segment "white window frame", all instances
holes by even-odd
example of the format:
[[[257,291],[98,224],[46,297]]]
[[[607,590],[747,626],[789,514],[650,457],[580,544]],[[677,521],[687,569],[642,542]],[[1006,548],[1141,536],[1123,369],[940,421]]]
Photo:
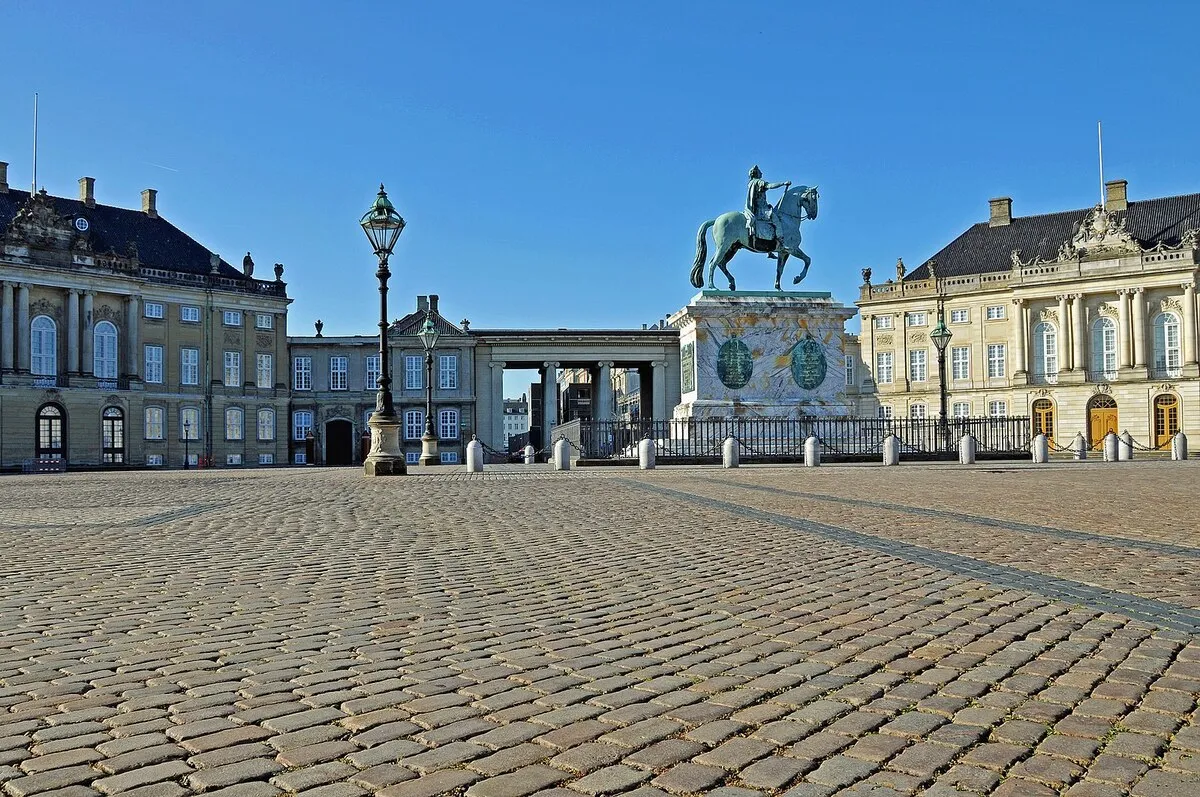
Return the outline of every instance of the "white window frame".
[[[987,371],[989,379],[1002,379],[1007,377],[1006,356],[1006,345],[1002,343],[989,343],[987,346]]]
[[[1006,318],[1006,314],[1004,305],[991,305],[986,307],[985,316],[985,320],[1003,320]]]
[[[920,327],[928,325],[928,313],[925,311],[913,311],[906,314],[906,322],[908,327]]]
[[[243,324],[243,315],[241,310],[223,310],[222,315],[223,325],[230,327],[241,327]]]
[[[261,389],[269,389],[274,387],[273,358],[273,354],[260,352],[256,354],[256,386]]]
[[[970,417],[970,402],[963,401],[953,402],[952,409],[952,417],[957,418],[966,418]]]
[[[189,305],[180,305],[180,321],[183,323],[199,323],[201,319],[200,312],[200,307]]]
[[[969,309],[951,309],[950,314],[950,322],[953,324],[969,323]]]
[[[877,417],[882,420],[891,420],[894,416],[894,409],[892,405],[888,404],[881,404],[877,410]]]
[[[458,375],[458,358],[457,354],[443,354],[438,357],[439,365],[438,371],[439,377],[439,384],[438,386],[440,390],[456,390],[458,386],[457,373]]]
[[[1107,381],[1116,379],[1118,370],[1118,328],[1116,323],[1113,319],[1103,316],[1095,320],[1092,326],[1092,370],[1094,375]]]
[[[293,389],[297,391],[310,391],[313,389],[312,382],[312,356],[293,356]]]
[[[241,453],[227,453],[226,458],[226,466],[239,466],[243,464]]]
[[[844,384],[847,386],[853,386],[855,383],[855,363],[853,355],[845,355],[844,359],[845,379]]]
[[[110,321],[104,320],[95,323],[93,329],[93,374],[96,378],[110,380],[117,378],[119,343],[119,333],[115,324]]]
[[[164,380],[163,364],[164,352],[164,347],[156,344],[144,344],[144,379],[146,383],[161,384]]]
[[[244,440],[244,424],[245,414],[243,409],[239,407],[228,407],[225,411],[225,439],[228,441],[239,441]]]
[[[876,366],[875,381],[879,384],[891,384],[894,380],[894,352],[876,352]]]
[[[195,347],[181,347],[180,352],[180,385],[199,385],[199,349]],[[192,355],[190,363],[188,356],[189,352]]]
[[[416,355],[406,355],[404,359],[405,367],[405,390],[411,390],[424,389],[424,358]]]
[[[164,459],[162,454],[147,454],[146,459],[146,465],[152,467],[159,467],[164,465]]]
[[[405,453],[406,464],[419,464],[420,458],[420,452],[410,451]]]
[[[223,382],[224,386],[238,387],[242,386],[241,369],[241,352],[226,350],[223,354]]]
[[[51,317],[44,315],[39,315],[30,320],[30,332],[31,374],[41,376],[55,376],[57,372],[57,324]]]
[[[307,457],[305,449],[300,449],[295,451],[293,460],[294,464],[301,465],[307,464]]]
[[[274,453],[260,453],[258,456],[258,465],[274,465]]]
[[[406,440],[420,440],[424,433],[425,421],[423,410],[416,409],[404,411],[404,432]]]
[[[274,409],[270,408],[259,408],[256,414],[256,436],[258,441],[273,441],[276,435],[275,424],[275,419],[276,415]]]
[[[440,440],[458,440],[460,432],[460,416],[458,410],[454,409],[443,409],[438,412],[438,435]]]
[[[1006,400],[991,400],[988,404],[988,413],[989,417],[996,418],[1008,417],[1008,404]]]
[[[894,320],[892,315],[888,314],[881,314],[874,317],[874,325],[875,329],[892,329],[894,326]]]
[[[303,442],[306,438],[307,433],[313,431],[314,413],[310,410],[297,410],[292,412],[292,441]]]
[[[1039,321],[1034,327],[1032,332],[1034,365],[1033,370],[1036,377],[1041,377],[1049,381],[1056,381],[1059,372],[1058,357],[1058,331],[1053,323],[1046,321]]]
[[[909,352],[909,378],[911,382],[928,382],[928,351],[925,349],[911,349]]]
[[[150,319],[163,319],[165,314],[164,303],[148,301],[144,305],[144,317]]]
[[[459,464],[459,456],[457,451],[443,451],[439,452],[440,456],[440,464]]]
[[[1152,323],[1154,352],[1153,364],[1155,372],[1174,378],[1180,376],[1182,363],[1181,330],[1179,317],[1173,312],[1162,312],[1155,316]]]
[[[265,330],[269,330],[273,329],[273,314],[267,313],[255,313],[255,323],[256,329]]]
[[[965,381],[970,379],[970,346],[951,346],[951,377],[952,381]]]
[[[910,405],[909,410],[909,418],[916,420],[923,420],[927,418],[927,404],[917,402]]]
[[[144,410],[144,439],[149,440],[164,440],[166,420],[166,412],[164,408],[159,406],[147,406]]]
[[[380,357],[378,354],[365,356],[365,382],[364,389],[369,390],[377,390],[379,386],[378,383],[381,376]]]
[[[196,441],[200,439],[200,410],[196,407],[181,407],[179,417],[179,426],[180,440]]]
[[[349,361],[349,357],[342,355],[337,355],[329,357],[329,376],[330,382],[329,389],[332,391],[343,391],[348,390],[349,380],[348,381]]]

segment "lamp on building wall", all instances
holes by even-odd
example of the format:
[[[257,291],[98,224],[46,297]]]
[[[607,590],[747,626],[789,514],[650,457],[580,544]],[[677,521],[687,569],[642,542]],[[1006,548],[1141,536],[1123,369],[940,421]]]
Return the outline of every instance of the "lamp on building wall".
[[[184,420],[183,426],[184,430],[185,457],[183,465],[184,470],[189,469],[189,445],[191,424],[189,420]]]
[[[945,324],[944,307],[944,297],[941,289],[941,285],[936,278],[936,267],[932,260],[929,265],[931,277],[934,281],[937,292],[937,323],[929,336],[937,350],[938,358],[940,402],[939,424],[944,445],[948,448],[950,443],[949,439],[947,409],[948,394],[945,361],[945,353],[953,334]]]
[[[433,352],[439,337],[438,331],[431,312],[427,309],[425,320],[417,334],[426,352],[426,389],[427,393],[425,430],[422,439],[422,452],[419,460],[421,465],[427,466],[440,464],[438,449],[438,439],[434,429],[432,398],[432,376]]]
[[[390,274],[388,260],[399,237],[405,226],[405,220],[395,211],[381,183],[376,201],[361,218],[360,223],[378,259],[377,277],[379,281],[380,306],[379,339],[380,373],[375,410],[368,422],[372,438],[371,449],[364,463],[364,473],[369,476],[404,475],[406,471],[404,456],[400,446],[400,424],[396,416],[391,389],[391,373],[387,343],[387,284]]]

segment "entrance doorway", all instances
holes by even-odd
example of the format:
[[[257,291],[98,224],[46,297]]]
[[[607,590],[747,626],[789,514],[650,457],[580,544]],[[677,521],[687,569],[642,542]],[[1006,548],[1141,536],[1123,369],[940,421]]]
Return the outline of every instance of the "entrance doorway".
[[[124,417],[123,411],[118,407],[108,407],[103,410],[102,417],[102,463],[107,464],[124,464],[125,442]]]
[[[1054,404],[1050,399],[1042,398],[1034,401],[1032,405],[1033,425],[1034,434],[1044,434],[1052,446],[1054,441]]]
[[[1168,394],[1158,395],[1154,400],[1154,424],[1155,446],[1160,448],[1169,445],[1171,440],[1179,432],[1179,400],[1176,396]]]
[[[1118,429],[1118,415],[1117,404],[1111,396],[1099,393],[1088,402],[1088,416],[1089,442],[1092,448],[1099,448],[1105,436],[1110,432],[1117,433]]]
[[[326,423],[325,434],[326,466],[343,466],[353,464],[353,424],[347,420],[332,420]]]
[[[36,420],[37,428],[35,454],[38,459],[63,459],[65,455],[65,414],[60,406],[53,404],[43,405],[38,411]]]

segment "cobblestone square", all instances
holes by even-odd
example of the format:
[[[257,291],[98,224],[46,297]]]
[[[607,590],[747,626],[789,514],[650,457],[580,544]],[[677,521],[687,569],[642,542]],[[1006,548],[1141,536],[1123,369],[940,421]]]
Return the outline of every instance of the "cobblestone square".
[[[514,466],[471,475],[451,467],[404,478],[369,480],[351,468],[42,475],[0,478],[0,783],[7,797],[94,795],[264,797],[280,794],[344,797],[674,795],[936,795],[1200,796],[1200,524],[1198,463],[1137,460],[1119,463],[864,466],[549,470]]]

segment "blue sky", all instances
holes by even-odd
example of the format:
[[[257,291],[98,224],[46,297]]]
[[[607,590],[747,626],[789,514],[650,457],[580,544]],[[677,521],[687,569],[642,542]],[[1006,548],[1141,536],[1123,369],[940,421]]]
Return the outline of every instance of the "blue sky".
[[[249,249],[263,273],[282,261],[293,298],[289,331],[308,335],[319,316],[327,334],[373,333],[376,301],[373,257],[357,223],[381,179],[409,224],[393,258],[392,315],[409,311],[415,294],[438,292],[447,315],[484,327],[640,327],[680,308],[694,293],[688,279],[699,223],[743,203],[747,168],[758,162],[769,179],[821,185],[821,216],[803,227],[804,247],[815,261],[801,289],[824,290],[851,304],[864,266],[888,276],[898,256],[915,266],[972,223],[986,219],[988,197],[1010,195],[1017,215],[1088,206],[1097,200],[1096,120],[1105,120],[1105,176],[1127,178],[1131,199],[1200,191],[1194,36],[1200,14],[1196,3],[1156,3],[1150,11],[1124,3],[806,3],[652,2],[390,3],[262,2],[2,3],[7,62],[0,83],[0,159],[10,162],[10,184],[29,184],[32,94],[41,96],[39,182],[53,194],[75,196],[79,176],[95,176],[99,202],[137,208],[142,187],[158,188],[160,213],[236,265]],[[742,289],[770,289],[774,271],[763,256],[741,253],[730,264]]]

